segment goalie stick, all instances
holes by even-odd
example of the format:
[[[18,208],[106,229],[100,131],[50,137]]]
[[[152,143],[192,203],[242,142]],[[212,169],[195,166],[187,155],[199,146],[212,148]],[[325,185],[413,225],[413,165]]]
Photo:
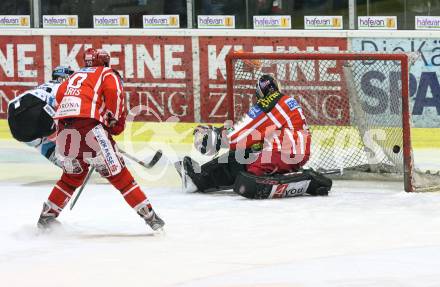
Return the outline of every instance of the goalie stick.
[[[135,157],[120,149],[118,150],[126,157],[135,162],[148,169],[153,167],[161,158],[163,154],[161,150],[158,150],[149,162],[147,163],[138,159]],[[82,185],[79,190],[76,194],[75,198],[72,201],[70,205],[70,210],[72,210],[76,203],[79,197],[83,191],[86,185],[95,169],[95,167],[92,167],[89,171]]]

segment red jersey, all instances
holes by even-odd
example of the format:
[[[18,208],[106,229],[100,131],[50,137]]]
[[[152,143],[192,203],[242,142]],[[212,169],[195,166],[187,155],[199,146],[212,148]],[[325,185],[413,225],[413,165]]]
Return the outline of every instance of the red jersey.
[[[277,150],[289,154],[291,157],[297,155],[310,155],[310,149],[311,137],[302,109],[294,98],[277,92],[253,106],[238,125],[234,126],[234,130],[228,134],[230,148],[234,150],[238,148],[240,149],[249,148],[256,144],[262,145],[264,150]]]
[[[96,67],[86,67],[81,69],[69,77],[68,81],[63,82],[58,89],[56,96],[56,101],[58,105],[54,119],[75,118],[90,118],[95,119],[109,128],[109,120],[115,120],[122,124],[120,121],[125,121],[125,99],[123,92],[122,84],[120,79],[111,68],[101,66]]]

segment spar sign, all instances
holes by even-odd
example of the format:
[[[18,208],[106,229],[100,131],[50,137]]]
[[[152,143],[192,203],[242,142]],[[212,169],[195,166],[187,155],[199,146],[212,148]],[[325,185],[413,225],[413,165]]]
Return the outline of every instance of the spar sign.
[[[7,109],[7,104],[9,100],[15,97],[24,91],[33,87],[44,81],[44,69],[43,46],[43,38],[36,36],[21,37],[17,36],[4,36],[0,38],[0,117],[4,119]]]
[[[347,50],[347,39],[339,38],[304,38],[236,37],[199,37],[200,53],[200,71],[199,75],[200,81],[200,105],[201,121],[206,122],[222,122],[230,117],[227,109],[229,99],[226,98],[226,70],[225,57],[231,51],[275,52],[320,51],[334,51]],[[277,63],[263,68],[261,72],[272,73],[282,81],[293,87],[301,80],[304,87],[320,87],[313,92],[299,99],[310,124],[318,124],[329,123],[337,125],[349,123],[348,113],[348,103],[345,90],[345,83],[335,70],[337,67],[330,66],[320,70],[319,61],[315,61],[313,68],[320,73],[308,74],[309,78],[303,79],[303,74],[304,65],[298,61],[292,63],[292,67],[284,74],[277,74]],[[250,88],[242,93],[235,95],[235,102],[238,114],[247,111],[252,103],[255,92],[255,87],[257,73],[254,78],[249,78],[246,83]],[[338,84],[339,89],[327,88]],[[288,94],[294,91],[284,89]]]
[[[351,43],[353,50],[362,51],[378,51],[391,52],[395,51],[400,52],[419,52],[420,56],[410,70],[410,93],[412,117],[413,124],[417,127],[440,127],[440,121],[440,47],[437,39],[425,39],[421,38],[417,39],[396,38],[388,39],[360,38],[353,38]],[[370,81],[365,82],[364,85],[374,83],[382,78],[387,79],[393,77],[393,75],[383,75],[382,71],[377,71],[375,78]],[[377,106],[388,106],[387,97],[375,98],[374,101],[380,101]],[[391,61],[388,65],[394,65]],[[388,91],[383,92],[388,93]]]

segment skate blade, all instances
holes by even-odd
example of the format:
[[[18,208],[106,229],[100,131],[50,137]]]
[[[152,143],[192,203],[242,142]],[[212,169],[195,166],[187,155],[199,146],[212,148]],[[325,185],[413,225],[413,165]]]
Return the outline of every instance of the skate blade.
[[[153,236],[164,236],[166,232],[165,231],[164,227],[162,227],[158,228],[159,229],[153,231]]]

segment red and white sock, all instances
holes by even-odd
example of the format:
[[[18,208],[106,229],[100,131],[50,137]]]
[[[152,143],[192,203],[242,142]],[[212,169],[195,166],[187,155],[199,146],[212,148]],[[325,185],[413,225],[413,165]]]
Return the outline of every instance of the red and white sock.
[[[68,184],[61,180],[59,180],[54,187],[48,199],[48,203],[54,211],[58,214],[61,212],[68,202],[72,196],[76,188]]]
[[[146,206],[150,209],[152,208],[150,203],[146,196],[125,166],[122,171],[118,174],[109,178],[108,178],[111,184],[120,191],[124,198],[127,203],[136,211],[145,206]]]

